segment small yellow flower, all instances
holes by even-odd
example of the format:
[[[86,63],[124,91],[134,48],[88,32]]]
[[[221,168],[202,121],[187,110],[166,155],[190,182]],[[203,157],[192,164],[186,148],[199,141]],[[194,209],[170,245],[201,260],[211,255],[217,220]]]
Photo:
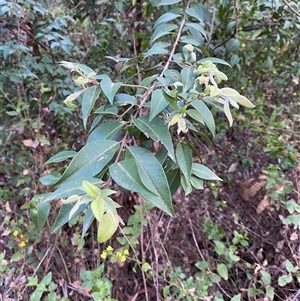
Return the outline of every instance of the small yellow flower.
[[[108,254],[104,251],[105,252],[102,252],[100,256],[102,259],[106,259],[107,255]]]
[[[221,202],[225,205],[228,203],[226,202],[228,201],[224,200]]]
[[[121,256],[120,260],[121,262],[125,262],[126,261],[126,257],[125,256]]]
[[[297,93],[295,92],[294,91],[293,96],[297,96]]]
[[[241,45],[242,48],[245,48],[246,46],[245,42],[244,44],[243,42]]]
[[[245,90],[245,86],[244,88],[243,86],[239,89],[244,90]]]
[[[216,186],[215,183],[211,183],[211,188],[214,188]]]
[[[124,251],[124,255],[129,255],[129,252],[126,248]]]
[[[113,249],[110,245],[105,249],[109,252],[113,251]]]
[[[13,236],[17,237],[15,236],[17,236],[19,232],[16,230],[13,232]]]
[[[117,251],[119,252],[116,252],[116,256],[121,257],[122,256],[121,252]]]
[[[21,233],[19,237],[22,239],[24,237],[23,233],[22,235]]]
[[[277,74],[277,71],[273,70],[273,74]]]
[[[26,246],[26,242],[25,241],[21,241],[19,244],[20,247],[25,247]]]

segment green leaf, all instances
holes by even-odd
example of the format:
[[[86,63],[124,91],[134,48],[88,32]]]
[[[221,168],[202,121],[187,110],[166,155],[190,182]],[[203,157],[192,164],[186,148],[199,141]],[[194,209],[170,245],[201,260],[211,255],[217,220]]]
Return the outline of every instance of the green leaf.
[[[30,211],[30,215],[31,219],[38,231],[42,231],[46,221],[47,221],[51,206],[49,203],[44,202],[40,202],[37,206],[31,206]],[[40,197],[39,195],[35,195],[30,202],[31,203],[35,203],[37,202],[37,198],[41,198]]]
[[[15,262],[17,262],[25,257],[25,253],[22,251],[18,251],[16,252],[12,255],[10,259],[10,263]]]
[[[274,298],[274,288],[270,286],[267,286],[266,289],[266,294],[270,299],[271,300],[275,299]]]
[[[118,113],[118,108],[115,106],[111,106],[113,107],[109,106],[109,107],[105,105],[102,105],[100,108],[95,111],[95,114],[108,115],[117,115]]]
[[[228,280],[228,270],[226,265],[222,263],[221,264],[217,264],[217,270],[219,274],[223,279]]]
[[[154,117],[155,117],[167,107],[168,105],[167,101],[166,101],[162,91],[162,89],[158,89],[154,91],[151,96],[151,107],[150,112],[149,121],[152,121]]]
[[[91,225],[95,218],[95,217],[90,206],[89,206],[85,213],[82,226],[82,235],[80,236],[84,237],[87,231]]]
[[[117,106],[121,106],[132,105],[137,104],[136,98],[130,95],[122,93],[118,93],[120,94],[116,94],[115,97],[114,105]]]
[[[161,165],[154,155],[145,149],[138,147],[129,147],[128,150],[132,156],[136,161],[138,170],[142,181],[145,186],[156,195],[162,199],[167,209],[167,213],[174,216],[174,213],[170,191],[167,179],[163,169]]]
[[[51,172],[51,173],[40,178],[39,181],[44,185],[52,185],[58,181],[60,179],[61,175],[59,172],[55,171]]]
[[[297,270],[293,265],[287,258],[285,262],[286,264],[286,268],[289,273],[296,273],[297,271]]]
[[[72,203],[74,204],[63,204],[60,210],[53,226],[52,227],[51,232],[54,233],[70,220],[70,214],[72,210],[76,203]],[[81,204],[76,211],[72,215],[72,219],[79,215],[87,206],[88,204],[84,203],[86,204]]]
[[[292,282],[293,280],[293,279],[292,275],[283,275],[279,277],[278,280],[278,285],[282,287],[283,287],[288,284]]]
[[[166,5],[170,5],[178,3],[182,1],[183,0],[161,0],[156,6]]]
[[[224,112],[229,122],[229,126],[231,127],[233,123],[233,120],[232,115],[230,109],[229,103],[230,102],[226,101],[224,103]]]
[[[153,34],[152,35],[150,39],[150,43],[152,43],[159,38],[165,35],[169,34],[174,30],[178,28],[178,25],[174,24],[167,23],[163,23],[163,24],[158,25],[155,29]]]
[[[87,120],[94,105],[96,100],[97,100],[101,91],[100,87],[96,86],[92,86],[85,90],[82,97],[82,116],[84,128],[86,130]]]
[[[102,89],[102,90],[108,99],[111,105],[113,105],[114,98],[116,93],[122,85],[122,82],[113,83],[109,77],[107,76],[101,81],[100,85]]]
[[[215,173],[210,170],[210,169],[203,165],[198,163],[193,163],[192,166],[192,174],[193,174],[199,178],[201,179],[210,180],[218,180],[222,181],[222,179],[218,177]]]
[[[187,114],[193,119],[204,125],[205,125],[205,124],[202,114],[201,114],[195,109],[188,109],[187,111],[186,109],[186,114]]]
[[[218,274],[212,273],[208,275],[209,278],[212,283],[219,283],[221,280],[221,278]]]
[[[209,22],[209,18],[208,13],[206,9],[202,4],[198,3],[191,6],[190,8],[186,9],[186,13],[191,16],[195,18],[201,23],[205,22]]]
[[[261,270],[260,272],[261,276],[261,281],[262,281],[264,286],[267,286],[271,284],[271,277],[270,273],[266,272],[268,271]]]
[[[199,178],[194,176],[195,175],[192,175],[190,181],[191,185],[196,189],[203,190],[204,188],[203,184],[203,180]]]
[[[66,181],[73,181],[76,179],[84,180],[85,178],[92,177],[96,175],[101,172],[106,165],[112,158],[118,150],[120,146],[118,142],[111,140],[97,140],[91,142],[87,144],[78,152],[69,165],[61,177],[54,185],[58,185]]]
[[[52,157],[49,160],[48,159],[44,165],[52,163],[58,163],[73,157],[78,153],[75,151],[62,151]]]
[[[175,14],[170,12],[168,12],[164,14],[159,17],[156,21],[154,25],[154,28],[156,28],[159,24],[164,23],[166,23],[175,19],[181,16],[179,14]]]
[[[193,68],[190,68],[186,67],[181,70],[181,76],[183,87],[183,88],[182,92],[184,93],[188,91],[192,86],[194,83],[196,77],[195,76]]]
[[[180,185],[180,171],[179,169],[175,169],[170,171],[166,174],[168,182],[170,189],[171,195],[174,195],[178,189]]]
[[[214,118],[211,112],[206,105],[202,100],[196,99],[190,104],[199,112],[208,128],[214,137],[215,137],[215,123]]]
[[[105,206],[104,208],[105,203],[103,198],[96,198],[96,199],[92,201],[91,205],[91,209],[95,217],[100,224],[101,222],[103,217]]]
[[[87,141],[87,143],[98,140],[105,140],[109,139],[110,140],[119,141],[121,136],[121,133],[122,129],[126,123],[122,121],[109,119],[108,120],[102,123],[96,128],[92,132],[89,137]]]
[[[207,34],[203,27],[198,23],[186,23],[185,26],[190,30],[194,30],[192,29],[196,30],[196,32],[200,33],[206,38],[207,38]]]
[[[162,89],[163,95],[165,99],[168,103],[173,109],[174,111],[179,112],[180,112],[180,110],[177,104],[177,98],[178,92],[179,91],[175,90],[170,91],[166,89]]]
[[[144,57],[146,58],[153,55],[164,54],[169,53],[169,50],[165,48],[170,46],[170,43],[162,42],[156,42],[145,54],[144,52]]]
[[[189,183],[190,181],[192,169],[192,154],[190,149],[186,144],[182,143],[178,143],[177,147],[176,148],[176,157],[179,167],[185,178],[186,183]]]
[[[74,179],[76,180],[64,183],[57,189],[55,191],[44,198],[43,198],[41,202],[49,202],[53,200],[62,199],[67,198],[74,195],[81,195],[84,193],[82,185],[82,179]],[[96,185],[102,183],[102,181],[98,179],[94,178],[87,177],[85,180]]]
[[[165,202],[165,200],[155,194],[145,187],[140,178],[139,172],[137,166],[136,160],[132,158],[113,164],[109,167],[110,175],[118,185],[130,191],[133,191],[141,195],[142,198],[151,203],[160,209],[172,215],[174,214],[173,208],[170,210],[168,205]]]
[[[141,131],[148,137],[157,142],[161,141],[161,142],[166,148],[171,159],[175,161],[175,157],[174,152],[173,145],[170,132],[169,131],[167,126],[161,118],[157,117],[156,117],[151,121],[149,121],[149,115],[144,115],[136,119],[136,118],[132,117],[132,120],[136,127]]]

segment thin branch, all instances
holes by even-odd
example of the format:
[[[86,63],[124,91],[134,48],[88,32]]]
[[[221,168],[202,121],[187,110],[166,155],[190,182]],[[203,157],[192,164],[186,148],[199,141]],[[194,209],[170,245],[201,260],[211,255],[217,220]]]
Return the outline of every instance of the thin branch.
[[[160,75],[160,77],[162,77],[164,73],[169,67],[171,61],[175,52],[177,46],[183,30],[183,28],[185,24],[186,19],[186,15],[185,13],[180,26],[171,52],[164,68]],[[143,105],[144,105],[148,98],[152,93],[155,87],[155,83],[154,83],[147,92],[144,96],[139,106],[140,109]],[[191,1],[192,0],[190,0],[187,2],[186,9],[189,8]]]
[[[293,12],[298,16],[300,16],[300,13],[295,10],[286,0],[283,0],[283,1],[289,8],[292,12]]]

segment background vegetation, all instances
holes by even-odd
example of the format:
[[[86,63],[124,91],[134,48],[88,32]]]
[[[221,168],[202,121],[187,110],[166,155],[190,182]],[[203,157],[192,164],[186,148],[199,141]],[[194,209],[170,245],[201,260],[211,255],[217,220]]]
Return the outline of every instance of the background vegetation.
[[[295,300],[299,294],[300,271],[299,256],[300,186],[299,145],[300,110],[299,105],[299,48],[294,41],[299,41],[300,7],[296,1],[205,1],[196,7],[197,1],[156,0],[148,1],[11,1],[1,0],[0,5],[0,55],[1,59],[0,86],[0,161],[0,300],[132,300]],[[216,64],[228,77],[226,85],[240,92],[255,104],[255,108],[232,109],[233,126],[229,127],[227,117],[217,108],[212,108],[216,131],[215,138],[207,121],[208,128],[200,127],[202,136],[192,133],[177,135],[177,126],[170,127],[174,145],[188,145],[192,150],[194,162],[204,164],[224,181],[198,181],[194,186],[204,187],[189,194],[189,184],[171,196],[176,217],[170,216],[141,199],[136,193],[126,191],[112,182],[110,188],[116,191],[111,198],[120,205],[118,213],[122,221],[115,235],[107,242],[100,244],[96,221],[88,219],[87,209],[70,220],[61,218],[64,201],[41,202],[42,194],[54,191],[49,185],[57,181],[75,154],[87,145],[91,127],[95,129],[103,114],[95,109],[85,115],[76,102],[64,103],[68,96],[80,90],[75,73],[65,68],[71,66],[61,61],[80,63],[79,72],[87,66],[100,75],[107,74],[113,83],[122,82],[122,94],[139,96],[138,86],[152,85],[142,80],[162,73],[168,62],[170,70],[180,70],[181,63],[173,59],[168,61],[171,50],[188,56],[185,60],[193,66],[190,55],[193,51],[183,48],[187,44],[193,45],[197,60],[207,57],[222,59],[232,66]],[[135,126],[120,133],[124,136],[127,132],[153,152],[158,151],[158,145],[150,143],[136,121]],[[124,102],[117,113],[128,122],[130,103]],[[184,28],[178,44],[177,39],[183,17],[193,24]],[[95,102],[95,108],[99,108],[108,95],[104,92]],[[52,157],[64,150],[62,157]],[[181,164],[180,173],[186,176]],[[113,108],[109,114],[116,114]]]

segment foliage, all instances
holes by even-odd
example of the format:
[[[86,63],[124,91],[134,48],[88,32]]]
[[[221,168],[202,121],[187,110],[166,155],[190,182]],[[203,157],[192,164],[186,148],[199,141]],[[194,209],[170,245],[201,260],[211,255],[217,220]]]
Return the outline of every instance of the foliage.
[[[44,259],[49,223],[53,230],[65,236],[65,223],[73,226],[72,247],[73,256],[84,257],[87,250],[82,248],[86,238],[93,235],[93,220],[98,224],[97,242],[104,243],[120,228],[117,241],[111,241],[115,251],[109,246],[99,253],[104,262],[91,270],[81,270],[82,287],[96,300],[111,300],[115,276],[112,272],[115,266],[117,270],[129,261],[128,269],[141,274],[146,288],[146,281],[153,282],[156,289],[165,299],[191,300],[206,298],[237,300],[266,297],[272,300],[278,297],[278,290],[284,287],[291,292],[293,283],[299,282],[299,272],[293,257],[284,259],[279,273],[275,274],[272,266],[253,253],[251,264],[246,259],[257,245],[257,239],[239,220],[239,213],[234,215],[235,231],[223,226],[229,203],[223,190],[231,186],[231,196],[244,171],[262,171],[266,178],[266,196],[282,221],[286,231],[291,233],[288,244],[291,251],[298,238],[299,206],[290,180],[297,165],[297,124],[299,85],[298,49],[292,41],[299,39],[299,4],[295,2],[243,1],[234,3],[226,0],[211,2],[170,0],[124,1],[64,1],[51,6],[45,1],[6,0],[0,3],[1,44],[0,103],[1,122],[0,127],[0,212],[5,218],[0,230],[5,229],[6,250],[0,254],[0,287],[13,279],[22,263],[33,266],[35,272],[27,280],[27,290],[35,300],[59,298],[60,283],[40,264]],[[200,219],[204,246],[210,258],[202,257],[186,268],[168,260],[173,248],[163,244],[153,253],[165,252],[166,261],[156,271],[153,258],[149,258],[149,243],[145,251],[143,244],[153,217],[160,216],[159,226],[163,232],[170,226],[161,226],[167,214],[183,218],[190,193],[196,189],[202,189],[200,207],[214,195],[214,208],[205,205],[205,218]],[[212,155],[213,164],[208,164],[206,149],[212,147],[211,137],[216,138],[214,145],[227,147],[229,133],[247,136],[250,130],[252,139],[224,152],[224,162],[220,162],[220,154]],[[174,194],[181,184],[185,195],[176,212],[173,207]],[[118,198],[125,190],[131,191],[131,199],[138,202],[130,208]],[[226,174],[227,164],[233,158],[243,167],[236,173]],[[239,106],[254,107],[236,88],[255,100],[256,109],[236,111]],[[268,159],[264,166],[250,153],[258,150]],[[66,265],[57,241],[58,234],[51,244]],[[29,214],[17,220],[20,204]],[[224,116],[234,128],[228,132]],[[49,190],[37,183],[39,176],[42,184],[51,186]],[[223,212],[209,219],[213,210]],[[126,210],[125,227],[122,219]],[[135,254],[129,258],[127,251]]]

